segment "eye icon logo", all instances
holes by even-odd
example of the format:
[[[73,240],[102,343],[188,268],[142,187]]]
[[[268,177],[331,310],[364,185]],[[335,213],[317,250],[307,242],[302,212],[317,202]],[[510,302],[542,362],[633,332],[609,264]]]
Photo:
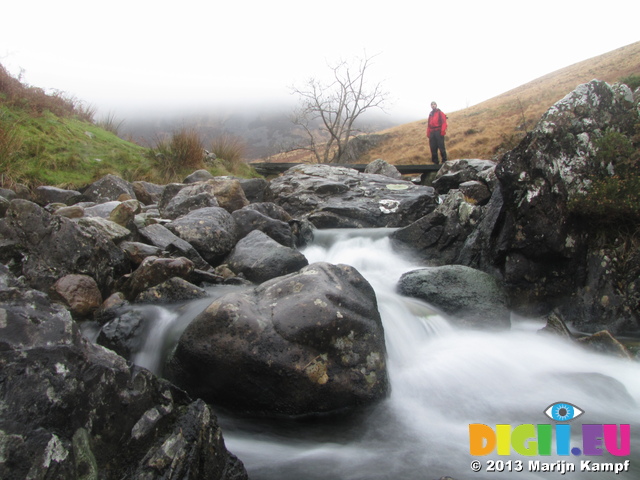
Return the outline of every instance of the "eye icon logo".
[[[551,405],[545,409],[544,413],[550,418],[555,421],[560,422],[568,422],[573,420],[584,414],[584,411],[572,404],[567,402],[558,402]]]

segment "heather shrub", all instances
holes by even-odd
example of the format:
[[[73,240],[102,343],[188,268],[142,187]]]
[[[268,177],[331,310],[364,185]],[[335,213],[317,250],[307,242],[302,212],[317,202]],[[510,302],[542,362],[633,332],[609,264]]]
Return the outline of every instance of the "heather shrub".
[[[613,224],[636,223],[640,221],[640,152],[639,145],[635,142],[637,135],[631,138],[619,132],[611,130],[606,132],[604,136],[596,142],[597,153],[593,161],[588,192],[575,198],[569,203],[569,207],[573,213],[599,224]],[[635,128],[640,129],[640,125]]]

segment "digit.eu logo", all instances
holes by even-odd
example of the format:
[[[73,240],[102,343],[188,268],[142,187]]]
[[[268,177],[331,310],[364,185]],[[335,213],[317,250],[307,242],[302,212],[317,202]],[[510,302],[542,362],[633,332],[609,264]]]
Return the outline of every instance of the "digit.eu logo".
[[[498,424],[493,428],[484,424],[469,424],[470,452],[472,456],[484,456],[495,452],[499,455],[510,456],[514,452],[523,456],[546,456],[554,454],[561,456],[578,455],[595,456],[602,455],[606,452],[615,456],[628,456],[630,452],[630,424],[581,424],[582,439],[579,446],[571,446],[571,427],[569,423],[584,414],[583,410],[568,402],[556,402],[545,409],[544,414],[556,423],[552,424],[524,424],[513,426],[509,424]]]

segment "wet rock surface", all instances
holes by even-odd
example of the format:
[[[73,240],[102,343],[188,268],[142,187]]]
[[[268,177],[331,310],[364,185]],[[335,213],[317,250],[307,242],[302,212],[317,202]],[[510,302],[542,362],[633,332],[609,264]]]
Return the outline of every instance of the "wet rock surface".
[[[5,479],[40,478],[102,478],[197,479],[204,478],[237,479],[247,478],[242,463],[227,451],[215,416],[203,401],[192,401],[183,392],[145,370],[130,365],[121,356],[85,340],[66,308],[50,301],[44,293],[27,288],[13,277],[4,266],[0,266],[0,360],[1,364],[0,401],[3,413],[0,417],[0,438],[3,454],[0,463],[0,477]]]
[[[306,218],[318,228],[347,228],[396,227],[406,225],[425,215],[435,207],[435,191],[430,187],[415,185],[410,182],[374,174],[362,174],[353,169],[324,165],[300,165],[290,169],[281,176],[271,181],[267,190],[267,195],[270,200],[281,206],[291,215],[298,218]]]
[[[356,270],[349,266],[318,263],[302,268],[299,272],[273,279],[246,291],[227,295],[214,302],[187,327],[169,363],[170,378],[193,395],[234,410],[259,413],[300,415],[333,412],[369,404],[384,397],[388,388],[384,334],[374,293],[369,284]]]

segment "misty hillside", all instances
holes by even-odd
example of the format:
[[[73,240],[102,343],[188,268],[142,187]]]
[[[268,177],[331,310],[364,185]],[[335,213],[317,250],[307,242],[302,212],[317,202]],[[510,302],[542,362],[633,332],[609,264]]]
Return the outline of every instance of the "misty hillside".
[[[468,158],[492,159],[514,147],[527,131],[531,129],[551,106],[581,84],[595,79],[615,83],[628,76],[640,74],[640,41],[553,72],[472,107],[453,112],[446,112],[448,116],[447,150],[449,159]],[[360,158],[359,163],[366,163],[381,158],[392,164],[418,164],[431,163],[431,157],[425,133],[427,120],[426,119],[394,127],[378,133],[384,134],[385,140]]]
[[[135,120],[126,119],[121,128],[121,133],[142,145],[152,146],[161,138],[184,126],[195,129],[199,134],[206,149],[217,137],[230,136],[240,139],[244,147],[244,158],[249,161],[268,158],[283,151],[304,140],[303,134],[295,129],[291,119],[292,110],[282,107],[274,107],[242,108],[231,111],[212,109],[206,112],[159,117],[142,118]],[[374,132],[398,125],[382,114],[369,114],[358,123],[359,130],[366,132]]]

